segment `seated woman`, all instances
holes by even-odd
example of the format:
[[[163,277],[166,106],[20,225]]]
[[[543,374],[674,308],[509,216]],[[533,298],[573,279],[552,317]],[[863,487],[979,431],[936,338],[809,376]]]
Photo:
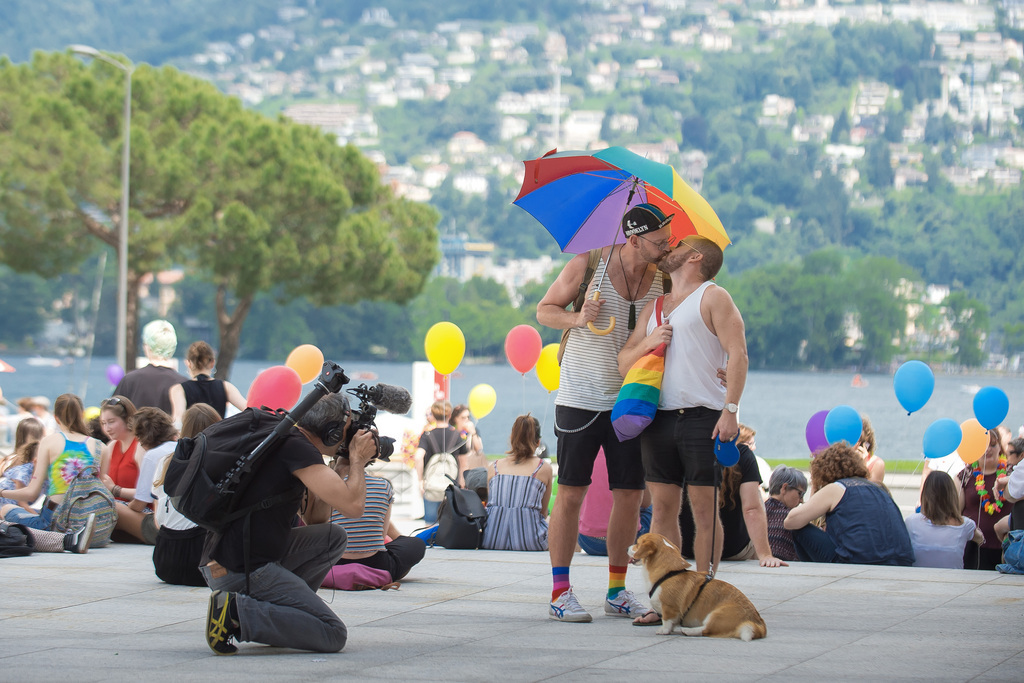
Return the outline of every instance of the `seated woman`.
[[[1007,474],[1008,461],[998,432],[994,429],[988,432],[989,440],[988,445],[981,458],[961,471],[959,477],[963,516],[974,521],[985,538],[981,545],[967,544],[965,548],[964,569],[993,570],[1002,560],[1002,547],[995,527],[1000,520],[1009,516],[1013,506],[1005,498],[1005,492],[996,482]]]
[[[44,435],[44,429],[42,423],[35,418],[25,418],[19,422],[16,428],[14,451],[9,457],[3,460],[3,464],[0,468],[0,490],[17,490],[25,487],[31,480],[35,465],[35,459],[39,443]],[[19,504],[27,511],[34,513],[28,502],[18,503],[12,499],[0,498],[0,506],[8,504]]]
[[[811,480],[815,491],[809,501],[791,510],[785,519],[784,527],[792,533],[798,557],[803,561],[911,566],[915,559],[909,536],[898,507],[885,488],[868,480],[868,470],[861,455],[845,442],[838,442],[819,453],[811,462]],[[826,531],[814,526],[811,522],[824,515],[826,519]]]
[[[867,418],[862,418],[862,434],[855,448],[863,459],[869,474],[867,478],[871,481],[879,484],[883,483],[885,472],[885,464],[883,460],[875,454],[876,444],[876,440],[875,433],[871,424]]]
[[[921,512],[909,515],[905,521],[909,533],[915,556],[914,566],[963,569],[965,545],[970,541],[980,545],[985,540],[974,521],[963,517],[960,512],[960,503],[958,490],[952,479],[944,472],[932,472],[925,481],[921,495]]]
[[[139,442],[139,446],[145,450],[133,498],[129,503],[119,503],[118,508],[118,519],[116,528],[149,545],[155,545],[157,537],[157,526],[151,508],[156,499],[153,490],[153,484],[158,466],[167,455],[173,454],[178,436],[169,416],[159,408],[145,407],[138,410],[131,419],[130,426]]]
[[[386,572],[391,579],[383,588],[394,587],[424,557],[426,545],[422,539],[401,535],[391,521],[394,492],[391,482],[381,477],[365,475],[366,495],[363,516],[355,519],[346,517],[341,513],[328,507],[326,503],[314,497],[310,500],[302,517],[306,524],[321,523],[328,520],[344,529],[348,537],[344,553],[335,566],[358,564]],[[333,468],[343,479],[347,478],[351,467],[349,459],[344,452],[339,452]]]
[[[488,469],[488,484],[487,521],[482,541],[482,548],[498,550],[543,551],[548,549],[547,535],[548,531],[547,513],[552,489],[553,470],[550,463],[534,455],[540,443],[540,424],[535,418],[528,414],[517,417],[511,430],[509,456],[492,463]]]
[[[62,394],[54,401],[54,416],[59,430],[43,438],[38,444],[32,476],[28,484],[21,488],[0,490],[0,496],[13,502],[0,506],[0,515],[9,522],[21,524],[32,529],[38,550],[58,552],[75,548],[74,552],[86,552],[92,535],[92,517],[85,528],[50,534],[34,533],[52,531],[53,515],[71,484],[83,470],[98,467],[101,448],[100,442],[88,436],[81,401],[75,394]],[[23,506],[33,502],[42,494],[44,481],[48,481],[46,503],[38,513]],[[82,546],[79,542],[83,537],[88,537]]]
[[[43,434],[42,424],[36,418],[27,418],[19,423],[16,432],[16,450],[6,462],[10,463],[0,477],[0,491],[23,488],[31,480],[40,439]],[[60,552],[87,553],[92,537],[96,515],[90,515],[84,527],[71,531],[64,532],[40,530],[22,526],[22,528],[31,538],[30,547],[37,552]],[[0,498],[0,505],[18,504],[11,499]],[[35,511],[26,503],[19,503],[22,508],[34,515]]]
[[[483,449],[482,440],[471,418],[471,412],[468,406],[460,404],[453,409],[451,423],[458,432],[459,443],[466,443],[466,453],[459,457],[460,469],[459,484],[468,488],[465,484],[465,472],[479,468],[483,473],[487,465],[487,459]]]
[[[784,521],[789,511],[802,502],[808,486],[806,478],[801,470],[780,464],[772,473],[769,480],[769,496],[764,502],[767,521],[769,543],[773,555],[781,560],[790,561],[798,559],[791,532],[785,529]]]
[[[1020,500],[1020,491],[1016,495],[1010,494],[1009,483],[1012,477],[1018,482],[1024,479],[1024,466],[1019,465],[1024,454],[1024,436],[1010,439],[1005,448],[1007,459],[1007,474],[997,477],[993,489],[998,494],[1002,494],[1006,502],[1012,505],[1010,515],[999,520],[993,527],[998,539],[1001,543],[1011,530],[1024,530],[1024,501]]]
[[[595,461],[591,478],[591,483],[586,492],[580,511],[577,542],[581,550],[591,556],[607,556],[607,534],[609,517],[613,503],[613,496],[608,484],[607,467],[603,448],[599,448]],[[642,498],[637,537],[649,532],[652,518],[651,496],[649,490],[645,490]]]
[[[197,341],[189,346],[185,361],[189,374],[193,379],[173,386],[168,390],[172,409],[173,425],[181,426],[185,410],[196,403],[205,403],[213,407],[220,417],[224,418],[229,403],[240,411],[246,409],[246,399],[234,385],[229,382],[211,377],[215,366],[215,356],[212,348],[206,341]]]
[[[166,494],[163,484],[167,469],[174,451],[164,456],[157,468],[157,475],[153,482],[153,494],[157,498],[154,513],[158,529],[153,556],[155,574],[164,582],[175,585],[202,586],[207,585],[199,569],[207,531],[182,515],[174,508]],[[214,408],[204,403],[196,403],[187,409],[183,415],[180,438],[191,438],[221,419]]]
[[[722,524],[722,559],[728,561],[758,560],[762,567],[787,566],[785,562],[773,555],[768,536],[767,518],[760,491],[761,481],[758,464],[752,450],[745,443],[739,442],[737,446],[740,456],[736,465],[722,469],[722,480],[718,497],[719,516]],[[685,557],[693,558],[693,545],[695,530],[690,503],[684,486],[679,518],[682,543],[681,551]]]
[[[138,441],[129,427],[129,422],[136,412],[136,406],[124,396],[114,396],[101,402],[100,411],[100,422],[102,430],[109,440],[101,455],[100,475],[102,480],[115,498],[126,503],[133,499],[140,466],[142,459],[142,451],[138,447]]]

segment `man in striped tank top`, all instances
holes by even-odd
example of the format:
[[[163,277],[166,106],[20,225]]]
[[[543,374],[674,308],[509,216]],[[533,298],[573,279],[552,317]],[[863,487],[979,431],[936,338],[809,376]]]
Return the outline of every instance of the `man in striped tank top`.
[[[624,241],[605,248],[581,310],[566,310],[577,296],[589,259],[586,253],[578,255],[567,264],[537,306],[537,320],[547,327],[570,330],[560,370],[560,385],[556,399],[555,424],[557,436],[558,490],[547,536],[554,583],[548,617],[566,622],[591,622],[591,615],[577,602],[569,580],[569,567],[575,550],[581,505],[589,486],[597,453],[603,447],[613,501],[608,526],[609,588],[603,603],[605,615],[635,619],[640,623],[657,623],[658,615],[638,601],[625,587],[627,549],[636,537],[644,479],[638,438],[620,443],[609,419],[623,380],[616,359],[636,322],[636,313],[663,293],[662,274],[656,266],[668,251],[670,219],[655,206],[643,204],[628,210],[621,223]],[[593,291],[600,290],[600,298],[592,300]],[[606,333],[614,316],[617,324]]]
[[[646,481],[651,492],[653,507],[651,531],[661,534],[682,548],[678,519],[684,483],[687,487],[696,530],[693,546],[696,572],[705,573],[721,559],[723,528],[714,502],[716,458],[713,438],[731,442],[738,435],[738,406],[745,384],[748,362],[743,318],[729,294],[713,282],[723,263],[723,250],[709,239],[689,235],[661,261],[660,268],[671,275],[672,286],[663,303],[663,325],[652,319],[655,305],[648,305],[641,314],[636,329],[619,355],[619,369],[625,371],[643,355],[663,343],[667,344],[664,374],[657,415],[640,437]],[[727,368],[725,386],[718,375],[721,367]],[[773,558],[771,566],[782,564]]]

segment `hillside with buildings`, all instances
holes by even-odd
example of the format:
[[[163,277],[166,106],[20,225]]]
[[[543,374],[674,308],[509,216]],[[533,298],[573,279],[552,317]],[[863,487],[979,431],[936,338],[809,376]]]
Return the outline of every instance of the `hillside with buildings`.
[[[1021,176],[1024,166],[1024,1],[870,3],[785,0],[770,3],[651,0],[646,2],[562,1],[523,11],[467,3],[438,9],[414,0],[383,1],[374,6],[296,0],[290,3],[257,2],[219,27],[162,32],[162,60],[221,87],[254,109],[328,131],[368,155],[396,194],[440,209],[443,259],[436,273],[464,282],[477,275],[501,282],[514,305],[525,300],[523,287],[545,279],[560,258],[550,237],[528,215],[510,204],[522,180],[522,160],[558,149],[593,149],[616,144],[672,166],[711,201],[734,239],[727,265],[732,277],[832,248],[852,256],[891,257],[910,269],[918,294],[963,290],[991,311],[995,345],[1013,347],[1008,329],[1024,320],[1024,270],[1012,253],[1024,236]],[[118,50],[115,39],[99,48]]]

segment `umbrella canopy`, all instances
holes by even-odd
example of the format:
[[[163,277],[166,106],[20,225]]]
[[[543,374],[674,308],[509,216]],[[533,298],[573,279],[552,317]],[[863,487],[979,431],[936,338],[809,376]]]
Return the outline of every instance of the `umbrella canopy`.
[[[530,213],[553,235],[564,253],[581,253],[615,243],[621,220],[629,208],[644,203],[654,204],[667,215],[674,215],[671,224],[673,242],[690,235],[700,235],[713,241],[724,249],[731,242],[720,220],[706,200],[680,177],[672,166],[646,159],[622,147],[612,147],[595,152],[577,151],[551,152],[537,159],[525,161],[526,172],[521,191],[513,203]]]
[[[0,372],[16,372],[15,368],[1,359],[0,360]]]

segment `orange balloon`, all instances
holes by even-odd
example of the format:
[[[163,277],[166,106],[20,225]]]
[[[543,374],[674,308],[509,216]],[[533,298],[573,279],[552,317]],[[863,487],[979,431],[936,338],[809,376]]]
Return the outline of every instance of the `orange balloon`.
[[[989,434],[976,418],[971,418],[961,423],[962,439],[956,452],[967,465],[971,465],[981,458],[989,444]]]
[[[319,348],[311,344],[304,344],[295,348],[288,356],[285,365],[298,373],[301,383],[306,384],[319,377],[324,361],[324,355]]]

